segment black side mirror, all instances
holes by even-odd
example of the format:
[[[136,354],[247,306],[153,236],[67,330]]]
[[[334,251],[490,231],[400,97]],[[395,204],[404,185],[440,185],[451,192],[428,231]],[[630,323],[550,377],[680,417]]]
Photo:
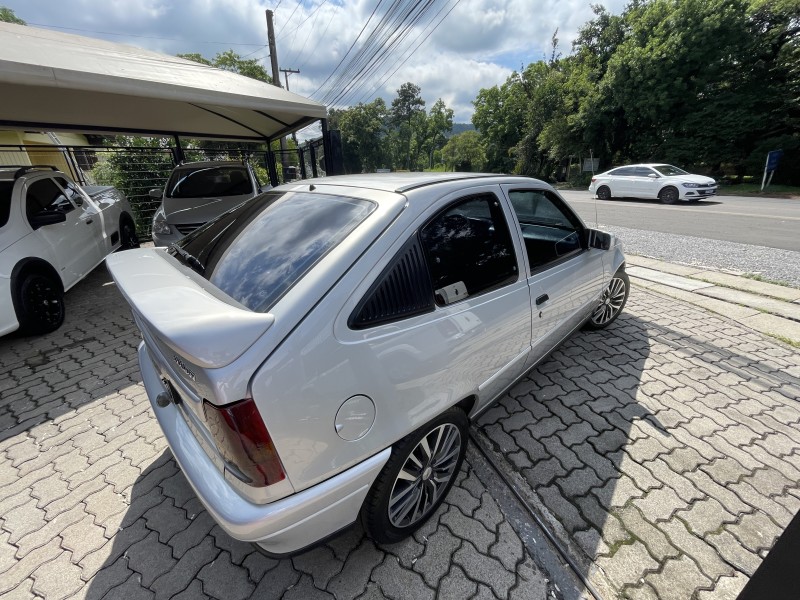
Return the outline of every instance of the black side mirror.
[[[598,231],[598,230],[589,229],[586,230],[587,246],[590,248],[594,248],[604,250],[610,249],[611,239],[611,235],[605,232]]]
[[[53,211],[42,211],[32,216],[30,220],[31,227],[35,230],[43,226],[66,222],[66,214],[61,212]]]

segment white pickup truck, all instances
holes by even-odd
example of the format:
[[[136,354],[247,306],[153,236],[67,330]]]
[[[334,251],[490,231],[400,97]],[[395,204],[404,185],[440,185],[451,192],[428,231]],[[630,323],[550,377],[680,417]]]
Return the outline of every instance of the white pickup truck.
[[[38,334],[53,331],[61,325],[65,317],[64,293],[88,274],[112,252],[120,248],[138,247],[132,209],[125,196],[113,187],[103,186],[78,187],[67,175],[49,166],[0,166],[0,336],[18,330],[26,334]]]

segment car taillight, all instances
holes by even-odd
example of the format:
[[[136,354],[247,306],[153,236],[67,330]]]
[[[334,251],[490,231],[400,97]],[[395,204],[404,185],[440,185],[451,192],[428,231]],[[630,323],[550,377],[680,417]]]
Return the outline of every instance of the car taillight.
[[[596,177],[592,177],[591,180],[592,183],[596,181]]]
[[[248,398],[221,408],[204,400],[203,407],[206,423],[224,460],[237,470],[247,479],[246,483],[254,487],[265,487],[283,480],[286,476],[274,445],[253,399]]]

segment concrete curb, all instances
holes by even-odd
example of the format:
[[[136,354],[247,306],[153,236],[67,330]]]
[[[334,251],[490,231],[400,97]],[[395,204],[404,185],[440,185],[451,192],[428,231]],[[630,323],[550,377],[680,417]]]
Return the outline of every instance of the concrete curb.
[[[627,272],[633,285],[670,296],[728,317],[750,328],[788,343],[800,348],[800,289],[763,282],[744,277],[742,273],[713,270],[705,267],[677,264],[635,255],[627,255]]]

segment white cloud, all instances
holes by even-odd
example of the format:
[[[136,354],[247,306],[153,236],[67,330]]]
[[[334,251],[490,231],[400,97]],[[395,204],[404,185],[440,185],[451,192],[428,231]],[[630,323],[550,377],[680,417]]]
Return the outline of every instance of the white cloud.
[[[3,0],[17,15],[32,24],[47,24],[86,30],[70,32],[136,45],[170,54],[197,52],[209,57],[230,48],[261,61],[270,70],[267,48],[243,44],[266,44],[265,10],[273,7],[281,67],[302,70],[289,78],[292,91],[308,96],[317,90],[348,50],[376,6],[377,0],[336,1],[310,0],[281,0],[267,4],[262,0],[84,0]],[[567,54],[580,26],[592,17],[590,0],[463,0],[413,56],[395,72],[403,56],[396,52],[387,57],[382,71],[365,83],[351,99],[369,101],[380,94],[389,102],[400,85],[408,80],[420,86],[428,107],[440,97],[456,112],[456,122],[469,121],[473,108],[471,103],[480,89],[504,82],[512,70],[547,55],[551,36],[558,27],[561,53]],[[620,12],[626,0],[609,0],[605,3],[612,12]],[[436,0],[433,12],[446,5],[445,0]],[[419,42],[426,33],[411,32],[408,42],[420,33]],[[381,17],[377,12],[367,32]]]

